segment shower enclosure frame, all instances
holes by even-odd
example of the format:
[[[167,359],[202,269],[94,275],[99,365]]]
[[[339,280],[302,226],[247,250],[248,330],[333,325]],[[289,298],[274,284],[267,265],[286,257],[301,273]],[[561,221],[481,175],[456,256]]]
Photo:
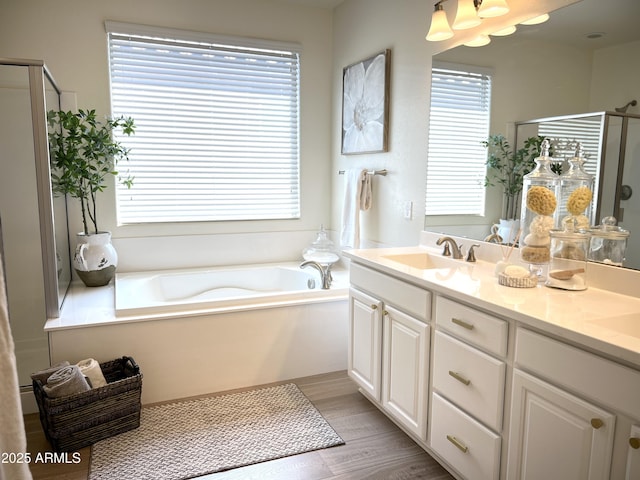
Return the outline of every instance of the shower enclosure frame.
[[[49,82],[58,96],[58,108],[61,91],[44,62],[40,60],[0,58],[0,65],[26,67],[28,71],[30,101],[34,148],[36,180],[38,196],[38,203],[43,269],[45,283],[44,288],[46,312],[47,318],[58,318],[67,288],[63,288],[61,295],[58,279],[58,270],[54,221],[54,213],[47,128],[47,110],[45,94],[45,79]]]

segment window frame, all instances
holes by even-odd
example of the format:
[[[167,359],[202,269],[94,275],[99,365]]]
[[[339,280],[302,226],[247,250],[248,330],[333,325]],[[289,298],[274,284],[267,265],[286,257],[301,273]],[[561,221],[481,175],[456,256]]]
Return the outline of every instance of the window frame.
[[[215,222],[259,220],[274,221],[279,220],[300,219],[301,215],[300,105],[301,90],[300,85],[301,48],[299,44],[241,37],[217,35],[166,28],[107,21],[105,25],[109,46],[109,66],[112,112],[113,116],[130,115],[136,120],[135,113],[126,111],[116,102],[117,96],[114,92],[114,82],[112,78],[112,38],[128,36],[132,39],[144,38],[144,41],[160,45],[168,40],[171,45],[178,45],[171,38],[198,49],[213,45],[215,49],[225,49],[266,52],[270,55],[277,56],[284,52],[295,65],[290,72],[293,95],[289,97],[292,103],[289,107],[290,117],[284,119],[291,131],[283,133],[289,138],[290,143],[284,147],[291,156],[284,159],[274,170],[278,176],[277,181],[267,183],[258,171],[252,174],[257,186],[273,190],[280,188],[279,194],[287,197],[280,201],[266,199],[261,204],[257,200],[240,214],[232,212],[241,202],[230,204],[229,214],[205,214],[184,215],[179,213],[146,217],[123,213],[123,197],[130,197],[136,193],[136,173],[135,169],[136,141],[139,143],[141,128],[131,137],[118,138],[126,147],[131,148],[132,161],[130,165],[124,164],[118,166],[123,172],[127,169],[134,178],[134,186],[132,192],[118,184],[116,195],[117,219],[119,225],[195,222]],[[256,189],[247,188],[247,196],[255,196]],[[174,205],[182,205],[184,211],[192,210],[183,202]],[[269,166],[270,162],[266,161],[255,165],[256,170],[261,165]],[[259,212],[264,207],[273,208],[273,212]],[[230,203],[236,200],[225,200]],[[244,171],[249,172],[250,166]],[[276,182],[286,182],[281,185]]]

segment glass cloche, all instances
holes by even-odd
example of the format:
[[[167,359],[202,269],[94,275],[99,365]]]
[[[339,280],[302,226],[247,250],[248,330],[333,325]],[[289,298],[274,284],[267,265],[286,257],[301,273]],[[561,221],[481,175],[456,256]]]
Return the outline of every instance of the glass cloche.
[[[544,281],[545,275],[542,268],[550,262],[550,230],[554,228],[554,214],[557,205],[558,189],[558,176],[551,169],[551,164],[553,160],[549,155],[550,143],[548,139],[544,139],[541,145],[540,156],[535,159],[536,166],[534,170],[523,177],[523,185],[521,215],[521,228],[520,255],[522,260],[529,264],[531,272],[538,276],[539,281]]]
[[[592,226],[593,194],[595,177],[584,170],[583,166],[585,161],[582,146],[578,141],[574,156],[568,160],[569,167],[567,171],[561,175],[558,180],[559,184],[559,203],[556,217],[556,228],[562,229],[567,218],[572,218],[578,229],[588,229]]]
[[[323,265],[328,265],[338,262],[340,258],[338,251],[335,247],[335,244],[329,239],[326,231],[322,224],[315,240],[307,247],[302,251],[303,258],[308,261],[315,261]]]

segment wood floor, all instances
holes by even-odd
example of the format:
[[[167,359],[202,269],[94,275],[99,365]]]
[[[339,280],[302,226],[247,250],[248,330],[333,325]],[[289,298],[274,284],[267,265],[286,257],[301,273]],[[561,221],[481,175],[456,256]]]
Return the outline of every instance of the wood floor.
[[[436,480],[453,479],[451,475],[358,392],[354,384],[343,371],[330,374],[303,378],[294,381],[336,431],[345,441],[345,445],[303,454],[201,477],[200,480],[338,480],[355,479],[377,480],[388,479],[419,479]],[[89,447],[79,450],[79,463],[73,463],[74,457],[69,453],[68,463],[31,463],[31,469],[34,480],[84,480],[88,478],[90,451]],[[38,453],[50,452],[50,447],[43,434],[37,414],[25,415],[28,449],[34,459]]]

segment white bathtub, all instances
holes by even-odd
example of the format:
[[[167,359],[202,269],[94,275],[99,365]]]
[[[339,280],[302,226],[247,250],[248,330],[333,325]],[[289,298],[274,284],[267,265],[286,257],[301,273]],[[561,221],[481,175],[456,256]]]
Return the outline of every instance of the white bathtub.
[[[332,274],[334,279],[330,290],[323,290],[319,272],[311,267],[301,269],[298,263],[286,263],[239,267],[221,267],[201,269],[170,270],[129,273],[117,273],[115,281],[115,312],[117,317],[142,316],[147,318],[157,316],[200,314],[204,312],[236,311],[243,309],[255,309],[293,304],[321,302],[347,297],[348,291],[348,277],[345,271],[335,270]]]
[[[288,264],[137,273],[117,273],[115,290],[118,313],[114,312],[113,286],[89,289],[80,284],[73,287],[65,302],[61,317],[47,322],[52,362],[75,361],[90,357],[105,361],[125,355],[134,357],[144,374],[143,403],[153,403],[342,370],[347,369],[348,327],[348,272],[335,270],[332,289],[320,290],[320,274],[313,268],[300,269],[298,262]],[[307,289],[308,278],[315,279],[316,289]]]

